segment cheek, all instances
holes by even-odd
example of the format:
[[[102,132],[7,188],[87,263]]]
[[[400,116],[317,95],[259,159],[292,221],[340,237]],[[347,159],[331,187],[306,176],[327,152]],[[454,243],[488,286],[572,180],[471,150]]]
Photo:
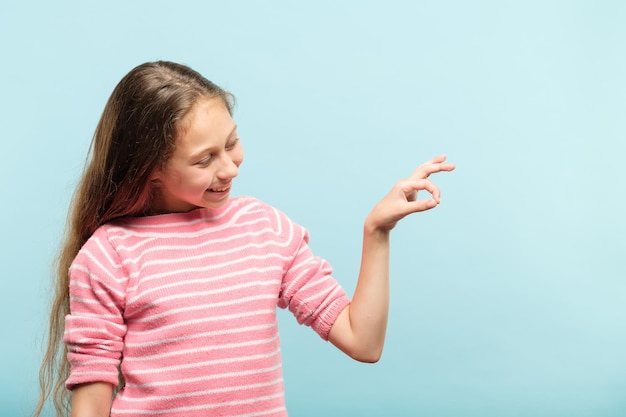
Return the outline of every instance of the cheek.
[[[203,187],[207,180],[208,173],[203,170],[196,170],[190,169],[180,173],[175,179],[175,183],[178,188],[183,192],[194,192],[198,187]]]

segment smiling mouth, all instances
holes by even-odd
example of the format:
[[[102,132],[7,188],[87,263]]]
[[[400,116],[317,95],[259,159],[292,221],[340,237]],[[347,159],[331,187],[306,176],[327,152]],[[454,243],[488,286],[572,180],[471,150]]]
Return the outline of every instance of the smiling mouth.
[[[216,193],[225,192],[229,190],[230,190],[231,186],[230,183],[222,188],[209,188],[208,190],[212,192],[218,192]]]

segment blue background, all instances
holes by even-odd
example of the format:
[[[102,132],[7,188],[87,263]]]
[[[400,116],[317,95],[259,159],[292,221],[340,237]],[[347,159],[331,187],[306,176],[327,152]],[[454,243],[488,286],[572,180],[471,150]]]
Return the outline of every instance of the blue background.
[[[186,63],[238,96],[235,116],[246,153],[235,193],[250,194],[277,206],[311,231],[313,251],[331,261],[340,282],[352,293],[358,272],[362,223],[369,210],[395,182],[435,154],[446,153],[458,170],[433,177],[442,189],[442,205],[435,210],[407,218],[392,235],[392,301],[387,342],[382,360],[374,366],[353,362],[282,311],[280,315],[288,406],[291,416],[519,416],[626,417],[626,209],[624,162],[626,149],[626,3],[619,1],[325,1],[117,1],[99,2],[4,1],[0,7],[2,163],[0,167],[2,250],[0,416],[27,416],[35,401],[49,295],[51,265],[62,233],[68,203],[80,173],[95,125],[114,85],[136,64],[162,58]]]

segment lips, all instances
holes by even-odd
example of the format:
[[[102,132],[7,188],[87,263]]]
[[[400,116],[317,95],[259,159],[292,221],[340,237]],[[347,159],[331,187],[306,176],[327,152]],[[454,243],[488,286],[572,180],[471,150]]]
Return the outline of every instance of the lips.
[[[230,190],[231,186],[230,182],[229,184],[219,187],[209,188],[208,190],[212,192],[220,193],[225,192]]]

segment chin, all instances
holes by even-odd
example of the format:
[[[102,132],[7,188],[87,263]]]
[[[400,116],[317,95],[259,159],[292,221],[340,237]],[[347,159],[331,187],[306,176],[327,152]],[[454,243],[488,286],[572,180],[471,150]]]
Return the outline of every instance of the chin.
[[[216,201],[206,202],[204,206],[207,208],[219,208],[224,206],[230,199],[229,197],[222,200],[218,201]]]

